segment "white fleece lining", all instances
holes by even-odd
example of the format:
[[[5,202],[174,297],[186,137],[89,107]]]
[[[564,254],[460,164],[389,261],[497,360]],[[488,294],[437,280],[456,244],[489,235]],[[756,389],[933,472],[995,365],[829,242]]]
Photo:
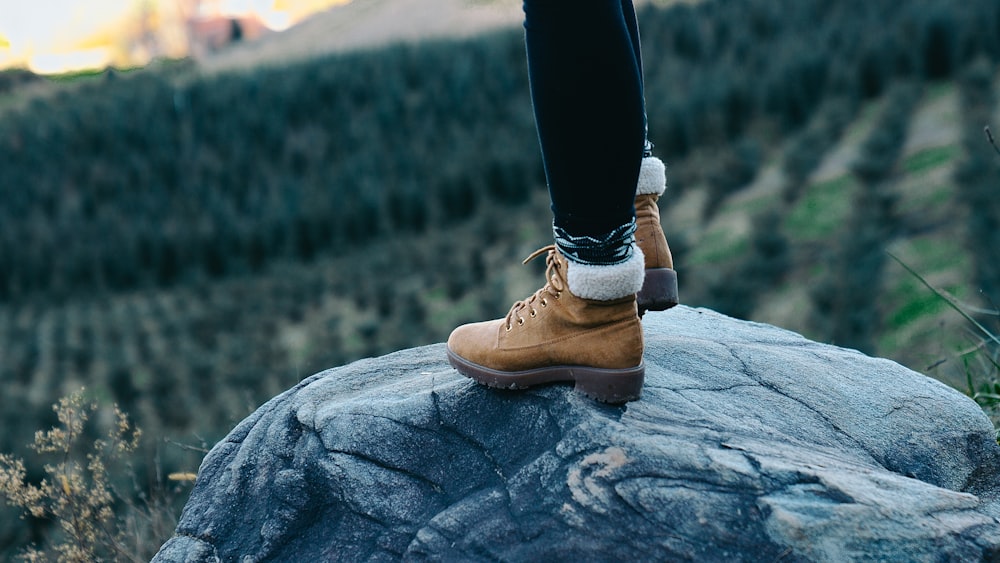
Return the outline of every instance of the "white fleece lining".
[[[633,244],[633,252],[631,257],[623,263],[612,265],[595,265],[581,264],[567,260],[567,279],[570,292],[577,297],[594,300],[609,300],[621,298],[638,292],[642,286],[645,274],[644,255],[637,245]]]
[[[650,156],[642,159],[639,177],[637,184],[636,195],[645,194],[653,194],[662,195],[666,189],[665,164],[657,157]]]

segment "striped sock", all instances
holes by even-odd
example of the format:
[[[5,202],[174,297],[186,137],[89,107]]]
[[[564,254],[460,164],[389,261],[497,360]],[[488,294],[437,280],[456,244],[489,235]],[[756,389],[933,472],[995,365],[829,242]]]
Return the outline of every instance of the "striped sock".
[[[631,221],[616,228],[610,232],[597,236],[584,235],[580,236],[572,235],[562,228],[553,224],[553,231],[556,244],[560,251],[568,260],[581,264],[603,266],[625,263],[632,256],[635,239],[636,225],[634,217]]]

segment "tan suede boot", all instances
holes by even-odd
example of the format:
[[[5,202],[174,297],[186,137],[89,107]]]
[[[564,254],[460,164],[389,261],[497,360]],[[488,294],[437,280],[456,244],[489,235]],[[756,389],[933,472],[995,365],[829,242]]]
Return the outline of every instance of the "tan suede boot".
[[[673,268],[673,259],[662,228],[657,201],[666,188],[665,167],[660,159],[653,157],[645,157],[642,162],[635,200],[636,224],[636,242],[645,256],[645,280],[642,288],[637,295],[637,308],[640,318],[647,310],[660,311],[668,309],[678,304],[678,289],[676,272]]]
[[[547,250],[547,284],[529,298],[515,303],[505,318],[460,326],[448,338],[448,355],[451,365],[462,374],[490,387],[518,389],[551,382],[574,381],[576,389],[596,400],[611,403],[622,403],[639,398],[644,377],[642,329],[637,315],[635,295],[605,300],[585,299],[571,293],[568,270],[579,265],[569,263],[553,245],[535,252],[525,263]],[[633,277],[641,282],[641,274],[637,268]],[[641,260],[640,252],[636,250],[636,258]]]

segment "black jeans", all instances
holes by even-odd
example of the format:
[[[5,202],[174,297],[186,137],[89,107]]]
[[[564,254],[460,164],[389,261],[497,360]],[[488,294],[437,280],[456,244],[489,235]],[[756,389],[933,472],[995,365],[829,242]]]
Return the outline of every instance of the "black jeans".
[[[639,37],[634,8],[630,0],[523,0],[525,37],[532,102],[554,217],[554,226],[576,236],[600,237],[634,220],[634,195],[646,138],[645,113]]]

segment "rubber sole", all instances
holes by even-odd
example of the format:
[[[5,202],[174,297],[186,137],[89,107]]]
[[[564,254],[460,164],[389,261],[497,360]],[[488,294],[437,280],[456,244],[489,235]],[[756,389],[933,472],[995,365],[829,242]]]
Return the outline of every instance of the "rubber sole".
[[[638,313],[641,318],[646,311],[664,311],[679,304],[677,275],[675,270],[668,268],[651,268],[645,270],[645,276],[642,288],[636,296]]]
[[[504,389],[523,389],[543,384],[558,382],[574,382],[576,390],[597,401],[612,404],[620,404],[639,399],[644,379],[645,368],[643,363],[633,368],[621,369],[609,369],[570,365],[552,366],[516,372],[508,372],[491,369],[471,362],[453,353],[449,347],[447,354],[450,364],[461,374],[489,387]]]

